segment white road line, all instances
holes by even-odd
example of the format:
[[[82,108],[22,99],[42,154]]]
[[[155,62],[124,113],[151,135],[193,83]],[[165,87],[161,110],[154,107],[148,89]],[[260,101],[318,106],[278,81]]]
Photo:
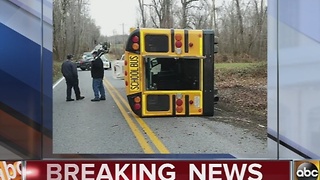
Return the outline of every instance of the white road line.
[[[53,86],[53,90],[63,79],[64,81],[64,77],[60,78]]]

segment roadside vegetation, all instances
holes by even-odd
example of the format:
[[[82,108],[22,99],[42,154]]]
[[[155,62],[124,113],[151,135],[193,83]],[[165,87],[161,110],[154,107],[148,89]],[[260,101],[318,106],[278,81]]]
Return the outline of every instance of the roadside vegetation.
[[[58,61],[53,61],[53,84],[59,80],[62,76],[61,70],[61,66],[62,62]]]
[[[220,115],[228,117],[227,122],[232,118],[232,123],[243,128],[250,129],[252,133],[256,134],[259,139],[266,139],[267,115],[267,62],[257,62],[255,63],[215,63],[215,83],[219,93],[220,99],[215,108],[217,112],[216,115],[220,116]],[[223,119],[218,119],[219,121],[223,121]]]

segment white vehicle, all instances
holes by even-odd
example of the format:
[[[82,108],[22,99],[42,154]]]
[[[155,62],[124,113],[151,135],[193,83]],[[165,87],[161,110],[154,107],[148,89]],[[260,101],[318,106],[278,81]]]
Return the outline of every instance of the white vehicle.
[[[112,66],[113,73],[113,77],[116,79],[124,79],[124,61],[125,55],[123,54],[119,60],[117,60],[113,61]]]
[[[103,54],[101,57],[101,61],[102,59],[104,69],[106,70],[111,68],[111,63]]]

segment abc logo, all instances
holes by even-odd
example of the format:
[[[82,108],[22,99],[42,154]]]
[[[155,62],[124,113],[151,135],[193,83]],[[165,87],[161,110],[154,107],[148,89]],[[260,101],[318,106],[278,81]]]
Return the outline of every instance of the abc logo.
[[[318,168],[312,163],[309,162],[305,162],[301,164],[297,167],[296,171],[296,175],[298,180],[317,180],[318,176]]]

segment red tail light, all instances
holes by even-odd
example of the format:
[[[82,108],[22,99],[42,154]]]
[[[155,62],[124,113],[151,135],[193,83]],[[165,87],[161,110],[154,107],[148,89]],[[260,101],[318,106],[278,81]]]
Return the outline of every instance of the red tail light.
[[[181,106],[183,103],[184,102],[180,99],[178,99],[177,98],[176,103],[177,106]]]
[[[181,54],[182,53],[180,48],[181,48],[183,44],[182,43],[182,35],[180,34],[175,34],[175,47],[176,47],[175,51],[177,54]]]
[[[139,103],[135,103],[137,104],[134,104],[134,110],[140,110],[141,109],[141,105]]]
[[[182,113],[183,111],[183,105],[182,107],[183,103],[183,98],[182,100],[183,96],[183,95],[179,93],[176,95],[176,103],[175,101],[176,105],[176,112],[178,113]]]
[[[180,41],[176,41],[175,45],[177,48],[181,48],[182,46],[182,42]]]
[[[137,43],[139,42],[139,37],[137,36],[133,36],[132,38],[132,42]]]

